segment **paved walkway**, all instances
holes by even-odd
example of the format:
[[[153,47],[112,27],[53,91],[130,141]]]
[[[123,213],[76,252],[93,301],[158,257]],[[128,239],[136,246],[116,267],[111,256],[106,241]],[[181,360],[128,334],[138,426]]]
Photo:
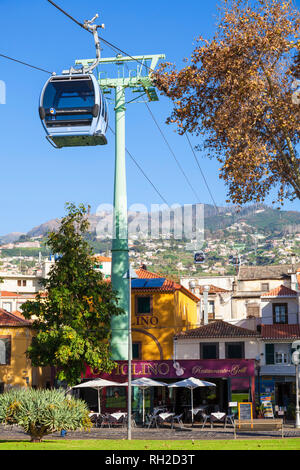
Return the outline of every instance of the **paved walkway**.
[[[186,425],[186,429],[171,429],[167,427],[150,429],[136,427],[132,429],[132,439],[157,440],[207,440],[234,439],[232,426],[225,428],[216,425],[213,429],[207,427],[202,430],[201,427],[196,425],[192,429],[190,425]],[[65,437],[61,437],[59,432],[54,433],[45,437],[45,439],[67,440],[96,439],[127,439],[127,428],[93,428],[89,431],[68,431]],[[21,428],[15,426],[0,425],[0,440],[30,440],[29,435],[25,433]],[[238,439],[260,439],[281,438],[281,433],[277,431],[273,432],[265,431],[255,432],[244,432],[238,435]],[[289,438],[297,437],[300,438],[300,429],[295,429],[293,424],[288,424],[284,426],[284,437]]]

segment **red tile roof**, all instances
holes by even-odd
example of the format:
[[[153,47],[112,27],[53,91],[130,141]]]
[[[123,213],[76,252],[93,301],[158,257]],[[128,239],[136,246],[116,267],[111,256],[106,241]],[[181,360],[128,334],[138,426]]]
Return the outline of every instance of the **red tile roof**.
[[[182,332],[176,336],[178,339],[191,338],[224,338],[228,337],[232,338],[243,337],[256,337],[261,335],[256,330],[251,330],[227,323],[221,320],[217,320],[201,327],[186,331]]]
[[[138,290],[139,292],[143,291],[148,292],[175,292],[177,289],[184,293],[197,302],[201,301],[197,296],[187,289],[180,284],[168,279],[163,275],[154,273],[142,268],[138,268],[140,269],[134,270],[140,279],[166,278],[162,286],[158,288],[159,287],[151,288],[133,288],[134,291]]]
[[[273,324],[271,325],[261,325],[261,335],[262,339],[291,339],[300,338],[300,324]]]
[[[36,294],[20,293],[13,292],[9,291],[0,291],[0,297],[20,298],[27,298],[25,299],[35,298],[36,296]]]
[[[112,258],[103,256],[94,256],[94,259],[96,259],[96,261],[101,262],[111,262],[112,260]]]
[[[3,309],[0,309],[0,327],[6,326],[7,327],[14,326],[18,327],[27,326],[31,326],[31,321],[25,319],[19,311],[18,314],[12,313],[9,312]]]
[[[147,270],[140,267],[141,268],[136,269],[135,271],[139,278],[144,279],[160,278],[164,278],[165,276],[161,274],[153,273]]]
[[[261,295],[261,297],[297,297],[297,292],[283,285],[280,285],[280,286],[272,290]]]

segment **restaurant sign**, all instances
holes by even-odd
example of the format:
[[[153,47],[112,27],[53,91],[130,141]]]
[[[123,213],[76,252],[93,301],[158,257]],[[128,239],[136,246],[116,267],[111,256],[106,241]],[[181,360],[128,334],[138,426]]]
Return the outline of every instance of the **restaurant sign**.
[[[233,360],[233,359],[221,359],[217,360],[188,360],[172,361],[168,360],[164,361],[159,360],[153,361],[132,361],[132,378],[142,377],[168,379],[181,379],[190,377],[203,378],[233,378],[255,376],[255,371],[254,360],[246,359]],[[87,367],[85,378],[94,378],[100,376],[111,380],[126,379],[128,375],[128,365],[127,361],[116,361],[117,365],[111,374],[102,373],[98,374],[94,373]]]

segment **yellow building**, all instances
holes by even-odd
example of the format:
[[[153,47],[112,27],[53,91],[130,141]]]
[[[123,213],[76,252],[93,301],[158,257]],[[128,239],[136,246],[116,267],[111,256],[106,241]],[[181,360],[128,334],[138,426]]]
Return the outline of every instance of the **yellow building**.
[[[44,387],[51,382],[49,368],[36,368],[32,367],[31,362],[26,355],[26,350],[31,343],[32,335],[31,322],[27,320],[18,312],[12,313],[0,308],[0,393],[13,387]]]
[[[139,279],[132,281],[131,309],[132,327],[133,360],[170,360],[173,356],[173,336],[187,329],[196,328],[200,323],[197,306],[200,299],[181,285],[158,274],[152,273],[145,269],[141,268],[136,271]]]

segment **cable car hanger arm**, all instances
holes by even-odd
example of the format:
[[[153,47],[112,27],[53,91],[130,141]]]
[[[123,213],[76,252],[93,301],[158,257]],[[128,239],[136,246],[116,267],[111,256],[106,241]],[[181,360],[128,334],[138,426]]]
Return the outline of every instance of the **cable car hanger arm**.
[[[90,20],[85,20],[83,25],[84,26],[82,27],[93,34],[96,50],[96,58],[92,65],[89,67],[88,72],[92,72],[94,69],[99,63],[101,56],[100,40],[98,34],[98,28],[104,29],[106,25],[102,24],[100,25],[94,24],[94,21],[98,18],[99,14],[97,14]]]

